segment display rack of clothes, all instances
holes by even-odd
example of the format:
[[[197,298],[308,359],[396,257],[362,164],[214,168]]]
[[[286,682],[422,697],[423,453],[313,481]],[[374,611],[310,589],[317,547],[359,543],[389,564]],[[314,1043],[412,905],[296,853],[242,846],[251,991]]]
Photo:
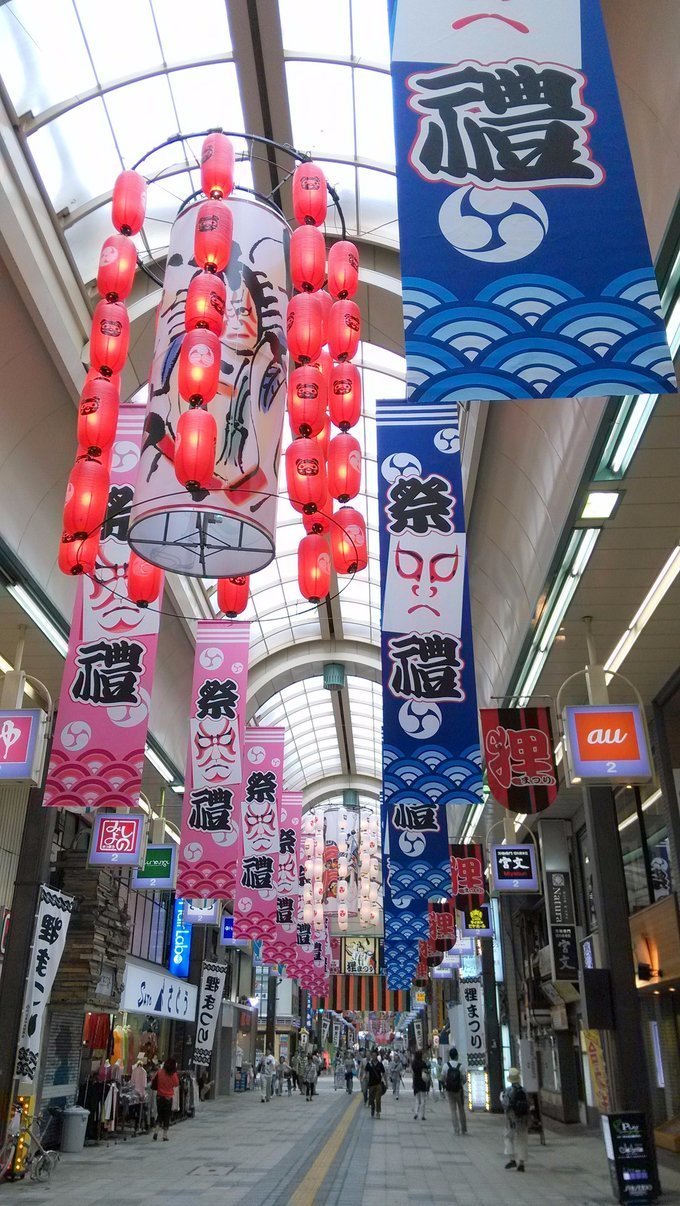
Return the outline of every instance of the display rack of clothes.
[[[188,1071],[179,1071],[179,1086],[175,1093],[175,1100],[173,1104],[173,1112],[177,1112],[180,1118],[189,1118],[194,1117],[199,1099],[199,1090],[195,1073]]]

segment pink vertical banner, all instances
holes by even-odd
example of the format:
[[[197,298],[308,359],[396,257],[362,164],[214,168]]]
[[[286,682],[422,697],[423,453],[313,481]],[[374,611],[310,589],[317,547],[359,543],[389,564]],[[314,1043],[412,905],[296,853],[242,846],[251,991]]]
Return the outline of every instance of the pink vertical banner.
[[[299,867],[301,848],[301,821],[303,796],[301,792],[284,792],[282,796],[279,831],[279,864],[276,907],[276,931],[273,940],[264,942],[265,961],[285,965],[294,958],[296,951],[297,913],[298,901],[301,893]]]
[[[130,403],[121,406],[111,458],[108,512],[102,530],[94,575],[79,578],[44,798],[44,806],[74,809],[101,807],[112,809],[134,806],[138,803],[147,733],[160,618],[160,606],[139,609],[127,596],[126,575],[130,554],[128,535],[131,506],[139,465],[146,406]]]
[[[249,648],[249,623],[225,621],[198,621],[190,716],[190,737],[185,779],[185,789],[180,846],[177,893],[185,898],[222,899],[232,895],[240,828],[239,810],[243,764]]]
[[[241,792],[241,855],[237,867],[234,901],[234,938],[239,939],[262,939],[273,942],[276,931],[280,830],[279,821],[282,798],[285,729],[281,728],[252,727],[248,732],[248,742],[244,754],[244,771]]]

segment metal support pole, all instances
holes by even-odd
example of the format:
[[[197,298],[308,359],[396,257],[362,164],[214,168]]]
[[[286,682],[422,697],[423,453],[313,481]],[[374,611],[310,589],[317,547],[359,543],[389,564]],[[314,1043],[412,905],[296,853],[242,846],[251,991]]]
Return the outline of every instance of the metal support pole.
[[[501,1032],[498,1015],[492,939],[486,938],[481,940],[482,979],[485,1015],[489,1093],[491,1112],[501,1112],[500,1097],[504,1087]]]
[[[265,1044],[266,1050],[274,1052],[275,1045],[276,1025],[276,1008],[277,998],[278,976],[276,973],[269,973],[268,980],[267,1011],[266,1022],[266,1040]]]

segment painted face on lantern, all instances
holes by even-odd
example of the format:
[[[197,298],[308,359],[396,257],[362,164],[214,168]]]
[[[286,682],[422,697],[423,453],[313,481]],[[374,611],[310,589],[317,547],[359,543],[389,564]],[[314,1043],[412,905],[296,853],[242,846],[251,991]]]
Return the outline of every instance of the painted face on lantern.
[[[214,356],[212,351],[207,345],[201,344],[195,344],[191,349],[188,357],[189,363],[195,366],[210,367],[214,364]]]
[[[261,802],[253,801],[248,803],[244,813],[244,840],[246,847],[258,854],[272,853],[276,850],[278,843],[278,830],[275,805],[271,801],[265,800]]]
[[[390,538],[390,545],[383,624],[384,629],[391,632],[412,632],[420,634],[441,631],[461,636],[464,574],[465,536],[458,533],[453,535],[431,532],[424,536],[405,533]]]
[[[208,717],[202,720],[192,720],[193,756],[192,760],[193,782],[194,787],[207,787],[221,785],[235,781],[240,769],[240,758],[237,728],[233,721],[227,717],[214,718]]]
[[[582,61],[581,30],[581,0],[559,0],[559,4],[548,3],[544,0],[428,0],[427,21],[423,21],[422,4],[417,0],[400,0],[396,20],[393,55],[395,61],[446,65],[469,61],[488,63],[506,62],[519,57],[532,61],[558,63],[580,68]]]
[[[300,458],[296,462],[296,469],[299,475],[303,477],[316,477],[319,473],[319,463],[316,459]]]
[[[102,247],[100,258],[100,266],[103,267],[107,266],[115,262],[118,258],[118,251],[116,247],[112,245]]]

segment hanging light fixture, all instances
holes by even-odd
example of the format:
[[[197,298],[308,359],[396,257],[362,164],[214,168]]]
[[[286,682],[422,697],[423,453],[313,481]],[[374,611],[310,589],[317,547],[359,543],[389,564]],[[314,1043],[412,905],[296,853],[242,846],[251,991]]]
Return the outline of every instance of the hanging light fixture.
[[[317,296],[312,293],[299,293],[290,300],[287,311],[287,328],[289,352],[295,362],[305,364],[316,361],[320,354],[322,346],[323,322],[323,312]]]
[[[314,908],[312,902],[304,904],[303,909],[303,919],[306,924],[311,924],[314,919]]]
[[[92,321],[90,347],[90,363],[92,368],[107,377],[120,372],[125,364],[129,347],[130,325],[127,309],[123,303],[100,300],[95,308]]]
[[[308,161],[298,165],[293,176],[293,206],[296,221],[303,225],[321,226],[326,221],[328,198],[326,177],[320,167],[312,162]]]
[[[106,239],[101,250],[97,276],[97,288],[101,296],[110,302],[127,299],[132,289],[137,265],[136,248],[131,238],[121,234],[113,234]]]
[[[119,174],[114,184],[112,202],[112,221],[115,229],[127,236],[138,234],[144,223],[146,208],[147,187],[145,179],[137,172],[133,170],[126,170]]]
[[[357,366],[349,362],[333,364],[328,385],[328,404],[331,421],[345,433],[358,422],[361,415],[362,395],[361,375]]]
[[[231,619],[243,613],[247,606],[249,598],[250,582],[249,575],[235,577],[218,580],[217,589],[218,609]]]
[[[331,548],[333,564],[336,571],[339,575],[353,574],[365,569],[368,563],[368,555],[365,520],[358,511],[350,507],[343,507],[334,513],[331,529]]]
[[[335,360],[341,362],[352,359],[356,354],[361,335],[361,316],[359,308],[356,303],[350,300],[339,300],[333,304],[328,321],[327,336],[329,351]]]
[[[314,534],[305,536],[300,543],[298,551],[298,581],[300,592],[309,602],[317,604],[328,595],[330,588],[330,573],[331,565],[329,548],[327,539],[323,536]]]
[[[290,244],[290,261],[291,275],[294,289],[299,292],[315,292],[321,289],[326,279],[326,245],[322,231],[313,225],[302,225],[292,232]]]
[[[229,196],[233,190],[235,160],[234,147],[229,137],[220,132],[213,132],[203,140],[201,155],[201,187],[206,196],[219,200]]]
[[[214,332],[208,329],[196,329],[186,333],[180,350],[178,376],[178,388],[181,397],[194,406],[204,403],[208,403],[215,397],[219,383],[221,352],[220,340]]]
[[[90,574],[94,572],[99,545],[99,536],[97,532],[86,540],[71,537],[68,533],[64,533],[59,545],[58,556],[58,564],[61,572],[70,576],[78,576],[82,574]]]
[[[64,509],[64,531],[70,536],[82,541],[97,532],[105,519],[109,495],[109,473],[100,461],[84,456],[76,462],[69,476]]]
[[[330,316],[330,312],[334,303],[333,299],[328,291],[324,289],[320,289],[316,294],[321,306],[322,314],[322,344],[326,345],[327,341],[328,321]],[[332,363],[332,359],[329,353],[325,354]]]
[[[157,600],[163,587],[163,572],[160,568],[145,561],[138,554],[133,551],[130,556],[126,575],[128,596],[139,608],[146,608]]]
[[[339,928],[344,931],[348,929],[349,913],[347,907],[344,905],[339,905],[337,915]]]
[[[185,312],[185,329],[190,332],[197,328],[206,328],[219,337],[224,329],[226,301],[226,287],[222,279],[216,272],[200,271],[192,279],[187,292]]]
[[[317,932],[323,930],[324,926],[324,911],[322,905],[318,904],[314,906],[313,913],[314,926]]]
[[[332,497],[344,504],[357,496],[361,486],[361,448],[356,438],[347,433],[341,433],[331,440],[328,449],[328,490]]]
[[[197,265],[202,269],[211,272],[223,272],[227,266],[230,258],[233,239],[233,216],[226,203],[218,200],[211,200],[202,203],[197,211],[194,244],[194,253]]]
[[[317,444],[321,456],[325,463],[327,461],[331,434],[330,420],[326,418],[321,432],[314,438]]]
[[[191,492],[207,488],[214,473],[217,436],[217,425],[214,416],[201,407],[192,407],[181,415],[177,424],[174,466],[176,476],[181,485]]]
[[[81,454],[97,459],[112,446],[115,436],[119,410],[119,390],[117,382],[111,378],[89,373],[78,404],[77,436]]]
[[[348,241],[338,241],[331,246],[328,258],[328,289],[333,298],[343,300],[354,297],[357,291],[359,282],[359,254],[355,245]]]
[[[286,450],[286,476],[289,499],[295,509],[308,513],[313,513],[326,501],[328,494],[325,464],[315,439],[301,438],[293,441]]]
[[[327,510],[328,499],[325,504],[309,515],[303,511],[302,516],[303,526],[307,534],[329,535],[332,525],[332,519]]]
[[[291,373],[288,384],[288,412],[292,431],[295,436],[311,437],[316,435],[322,430],[326,416],[327,398],[327,385],[320,370],[309,363],[299,367]]]

